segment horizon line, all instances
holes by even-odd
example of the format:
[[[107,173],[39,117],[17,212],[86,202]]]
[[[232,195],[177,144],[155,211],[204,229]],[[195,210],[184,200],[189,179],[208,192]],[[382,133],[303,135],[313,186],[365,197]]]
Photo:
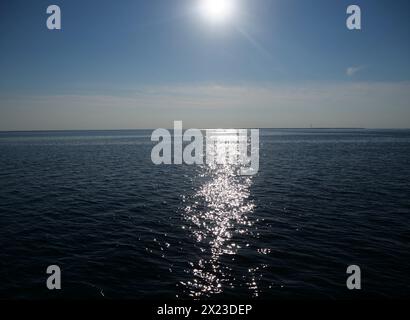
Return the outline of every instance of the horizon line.
[[[336,130],[410,130],[410,128],[392,128],[364,127],[258,127],[243,127],[229,128],[216,127],[212,128],[196,128],[200,130],[225,129],[246,129],[273,130]],[[114,131],[126,131],[149,130],[155,130],[159,128],[128,128],[126,129],[45,129],[23,130],[0,130],[0,133],[16,133],[55,132],[76,132],[87,131],[91,132]],[[163,128],[171,131],[175,128]],[[192,128],[183,128],[183,130],[187,130]]]

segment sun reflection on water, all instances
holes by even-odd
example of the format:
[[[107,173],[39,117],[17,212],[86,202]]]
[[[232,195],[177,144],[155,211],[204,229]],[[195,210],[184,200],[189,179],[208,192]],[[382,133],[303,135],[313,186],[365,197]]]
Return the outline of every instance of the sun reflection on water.
[[[198,298],[204,296],[209,296],[223,292],[224,284],[229,286],[229,268],[221,262],[222,257],[231,255],[235,256],[241,248],[235,241],[235,236],[246,236],[249,232],[252,221],[249,216],[254,210],[255,204],[250,198],[250,188],[252,184],[252,176],[236,176],[239,165],[228,161],[224,163],[218,162],[201,167],[200,179],[202,181],[193,196],[186,200],[186,205],[184,209],[184,217],[188,224],[188,228],[201,250],[201,257],[195,262],[191,262],[189,271],[192,279],[182,283],[190,296]],[[231,156],[239,151],[237,145],[225,142],[234,140],[236,132],[222,130],[220,140],[218,137],[215,152],[222,150]]]

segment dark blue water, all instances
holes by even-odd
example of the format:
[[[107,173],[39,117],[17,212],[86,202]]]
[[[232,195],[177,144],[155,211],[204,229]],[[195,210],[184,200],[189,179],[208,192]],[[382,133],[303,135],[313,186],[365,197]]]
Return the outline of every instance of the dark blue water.
[[[165,298],[169,299],[196,298],[337,298],[405,297],[410,295],[410,131],[377,130],[262,130],[260,141],[260,173],[251,177],[232,176],[221,170],[214,170],[201,166],[154,166],[151,161],[151,131],[64,132],[0,133],[0,298]],[[362,268],[362,291],[352,293],[346,289],[346,267],[353,264]],[[54,263],[62,268],[62,290],[57,292],[46,289],[46,267]]]

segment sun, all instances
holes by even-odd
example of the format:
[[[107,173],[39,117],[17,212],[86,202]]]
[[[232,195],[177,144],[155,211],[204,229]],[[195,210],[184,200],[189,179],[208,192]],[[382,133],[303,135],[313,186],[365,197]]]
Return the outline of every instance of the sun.
[[[200,0],[200,12],[205,18],[211,22],[216,23],[223,23],[228,21],[232,16],[235,10],[234,0]]]

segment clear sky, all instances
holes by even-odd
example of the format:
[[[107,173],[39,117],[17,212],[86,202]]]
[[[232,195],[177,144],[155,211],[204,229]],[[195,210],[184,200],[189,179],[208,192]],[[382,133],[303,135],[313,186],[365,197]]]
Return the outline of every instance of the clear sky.
[[[43,1],[1,0],[0,8],[0,130],[122,129],[172,127],[174,120],[183,120],[185,127],[349,127],[410,128],[410,2],[395,0],[236,0],[231,15],[222,21],[216,21],[199,9],[201,0],[95,0]],[[346,8],[351,4],[361,5],[362,13],[362,31],[351,31],[346,28]],[[48,31],[46,7],[53,4],[59,5],[62,12],[62,30]]]

